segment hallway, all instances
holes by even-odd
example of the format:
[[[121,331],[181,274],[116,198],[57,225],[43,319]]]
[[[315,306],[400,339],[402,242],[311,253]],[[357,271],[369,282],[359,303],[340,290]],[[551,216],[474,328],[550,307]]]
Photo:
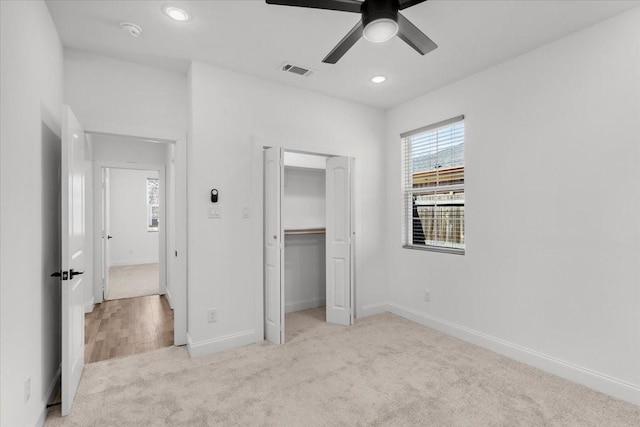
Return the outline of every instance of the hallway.
[[[109,300],[138,297],[159,294],[159,263],[151,263],[149,264],[140,264],[120,266],[113,266],[109,268],[109,290],[106,299]]]
[[[85,364],[144,352],[173,345],[174,341],[173,320],[173,312],[164,296],[153,295],[141,297],[121,299],[104,302],[96,305],[94,311],[85,315]]]

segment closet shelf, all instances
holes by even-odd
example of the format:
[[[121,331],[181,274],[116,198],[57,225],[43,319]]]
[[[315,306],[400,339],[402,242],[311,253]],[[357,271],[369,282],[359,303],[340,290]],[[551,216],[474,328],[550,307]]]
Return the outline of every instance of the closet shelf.
[[[285,229],[284,234],[287,235],[316,235],[325,234],[325,228],[313,228],[311,229]]]

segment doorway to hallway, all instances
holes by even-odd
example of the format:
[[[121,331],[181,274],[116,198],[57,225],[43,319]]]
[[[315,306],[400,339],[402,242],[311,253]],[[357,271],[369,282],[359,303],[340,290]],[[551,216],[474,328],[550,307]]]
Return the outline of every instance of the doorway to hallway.
[[[91,363],[145,352],[174,345],[173,313],[165,296],[154,295],[140,297],[111,300],[97,305],[93,312],[85,314],[85,363]]]
[[[157,170],[104,167],[102,171],[102,197],[103,201],[102,218],[103,247],[104,300],[110,300],[160,294],[160,262],[164,259],[160,243],[161,230],[166,226],[161,219],[161,208],[164,204],[164,189]]]

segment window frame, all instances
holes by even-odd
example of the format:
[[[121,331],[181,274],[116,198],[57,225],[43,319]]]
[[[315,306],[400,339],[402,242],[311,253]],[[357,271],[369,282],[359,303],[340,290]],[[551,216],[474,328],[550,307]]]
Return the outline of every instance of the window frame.
[[[160,204],[159,200],[160,196],[160,182],[159,178],[151,177],[146,177],[146,195],[147,215],[146,222],[147,232],[159,232],[160,216],[159,210],[160,208]],[[149,184],[150,181],[156,181],[156,189],[157,193],[158,203],[154,204],[151,201],[150,191]],[[154,228],[153,223],[153,209],[155,206],[158,211],[158,223]]]
[[[465,120],[465,115],[461,115],[400,134],[401,142],[401,170],[402,212],[402,248],[434,252],[464,255],[466,251],[466,239],[461,243],[462,247],[455,247],[443,245],[427,244],[413,244],[413,239],[415,214],[414,209],[415,205],[413,197],[417,194],[430,194],[435,195],[445,192],[461,192],[465,195],[465,165],[462,166],[462,183],[440,185],[438,173],[436,173],[437,181],[436,185],[415,189],[413,172],[409,172],[413,167],[413,159],[410,152],[411,148],[411,136],[435,132],[444,128],[451,127]],[[463,232],[466,223],[464,215],[466,204],[466,194],[462,199],[462,217],[461,221]],[[463,132],[463,153],[466,153],[466,136]]]

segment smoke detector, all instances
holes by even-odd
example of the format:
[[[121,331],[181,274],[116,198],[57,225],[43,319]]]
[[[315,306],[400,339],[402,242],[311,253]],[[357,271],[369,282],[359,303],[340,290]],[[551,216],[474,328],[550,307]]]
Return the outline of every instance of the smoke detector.
[[[121,23],[120,24],[120,28],[128,33],[132,36],[135,37],[139,37],[142,32],[142,28],[138,25],[130,22],[123,22]]]

